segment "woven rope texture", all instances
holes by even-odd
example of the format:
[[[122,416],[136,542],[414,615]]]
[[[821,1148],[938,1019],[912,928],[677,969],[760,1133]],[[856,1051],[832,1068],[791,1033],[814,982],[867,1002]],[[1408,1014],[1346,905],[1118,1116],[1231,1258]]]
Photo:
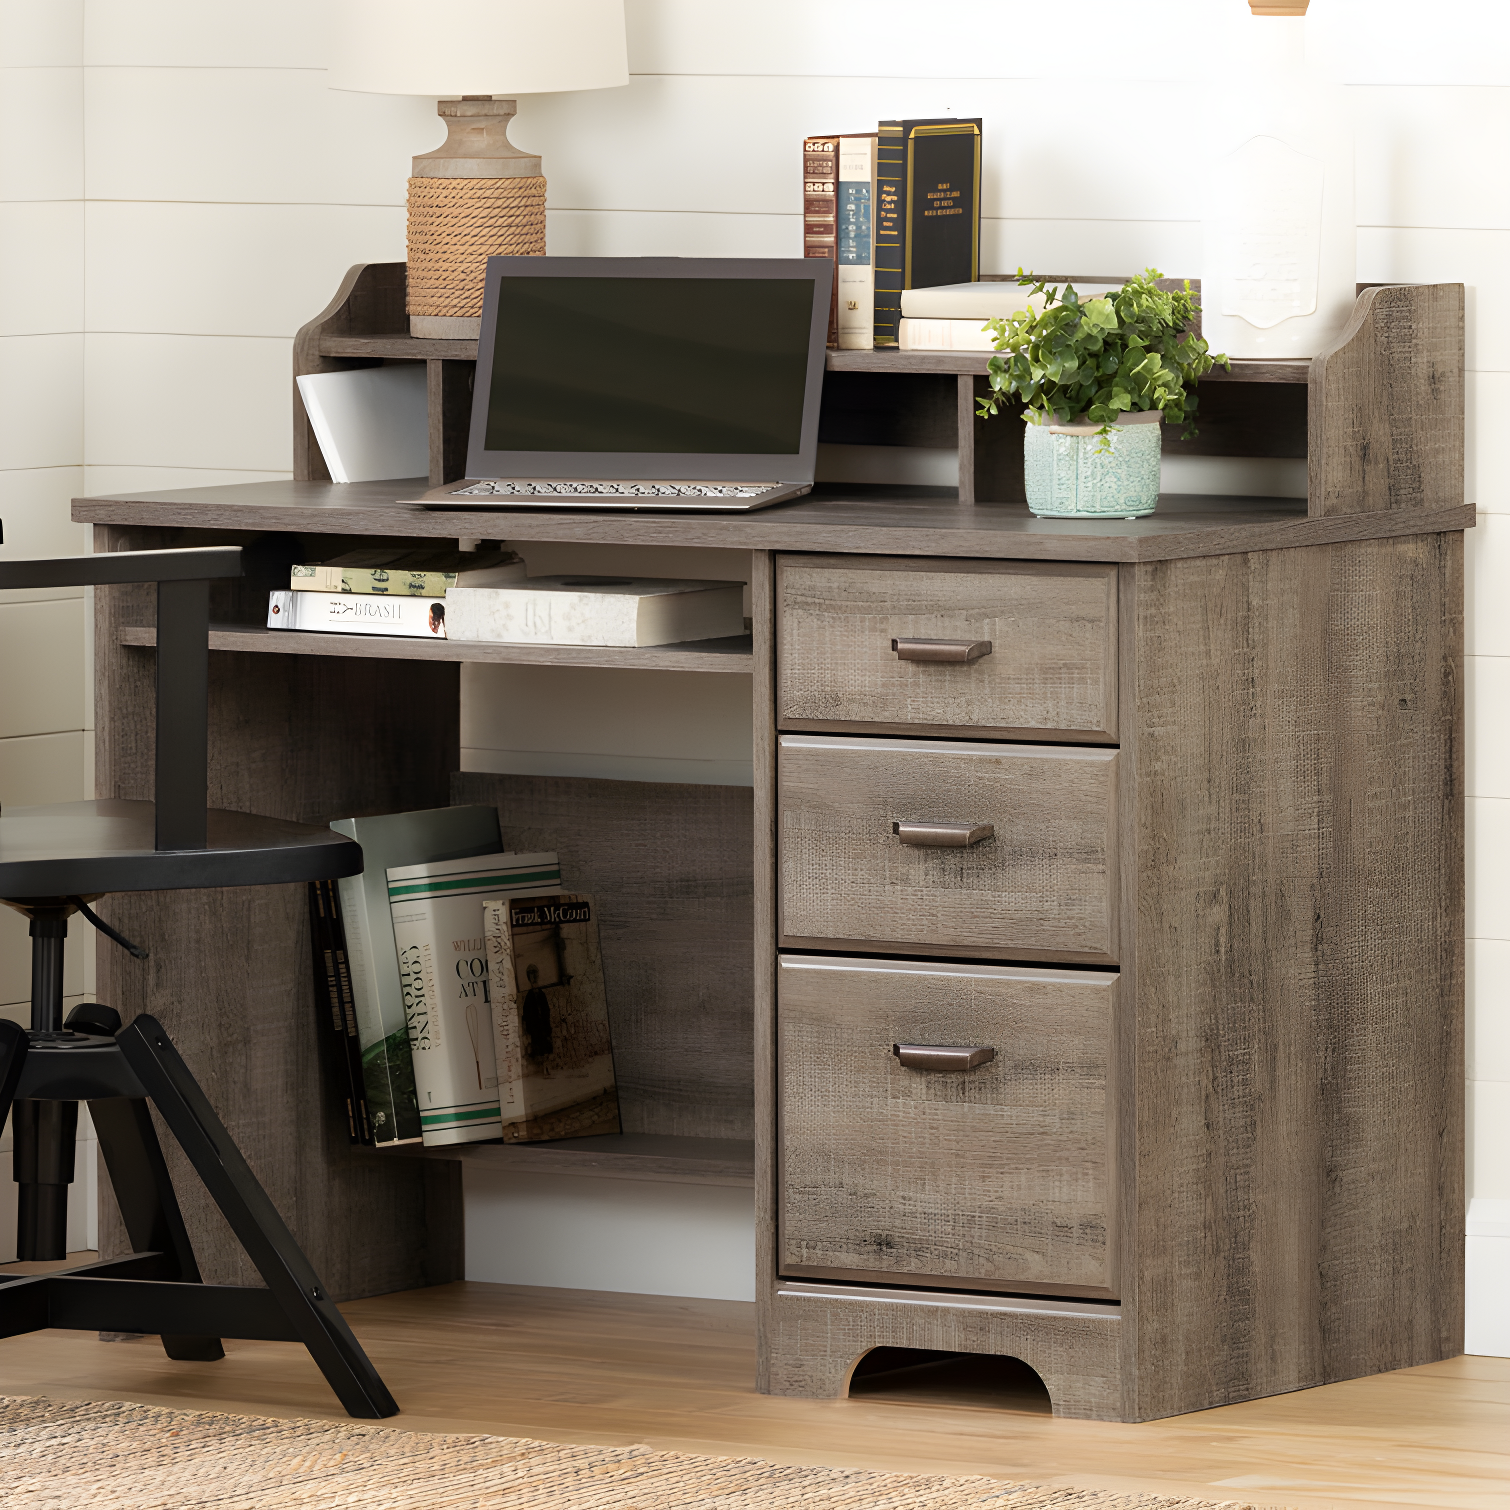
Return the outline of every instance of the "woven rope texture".
[[[479,317],[482,311],[485,262],[489,255],[544,255],[546,250],[545,178],[540,176],[489,179],[413,178],[408,179],[408,314],[441,317]]]
[[[1207,1502],[1134,1493],[1012,1484],[989,1478],[881,1473],[655,1451],[644,1446],[594,1447],[488,1436],[417,1433],[325,1420],[283,1420],[162,1409],[132,1404],[0,1397],[0,1503],[8,1510],[322,1510],[694,1510],[1141,1510],[1214,1510]],[[1229,1504],[1222,1510],[1254,1510]]]

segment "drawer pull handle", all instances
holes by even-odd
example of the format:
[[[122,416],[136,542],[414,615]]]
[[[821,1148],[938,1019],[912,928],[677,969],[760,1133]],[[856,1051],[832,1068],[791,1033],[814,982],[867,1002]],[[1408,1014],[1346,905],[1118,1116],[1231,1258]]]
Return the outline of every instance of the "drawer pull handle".
[[[992,642],[988,640],[950,640],[898,637],[891,640],[891,648],[901,661],[971,663],[992,653]]]
[[[893,1044],[892,1051],[903,1067],[922,1070],[967,1071],[994,1060],[996,1055],[995,1047],[945,1046],[932,1046]]]
[[[994,836],[994,825],[987,823],[975,823],[923,820],[911,821],[893,821],[892,831],[903,844],[928,847],[968,847]]]

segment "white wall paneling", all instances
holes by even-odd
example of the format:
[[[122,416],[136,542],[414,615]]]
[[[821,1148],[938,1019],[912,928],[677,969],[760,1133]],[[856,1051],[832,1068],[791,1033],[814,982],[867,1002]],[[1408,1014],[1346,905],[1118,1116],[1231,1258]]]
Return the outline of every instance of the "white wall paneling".
[[[446,135],[430,100],[329,91],[322,70],[91,66],[84,98],[88,146],[86,192],[90,200],[127,200],[402,205],[412,156],[437,146]]]
[[[0,643],[10,652],[0,656],[0,741],[14,736],[54,734],[82,730],[84,714],[83,655],[83,599],[78,594],[22,603],[0,604]]]
[[[57,200],[0,203],[0,335],[49,335],[83,330],[83,208],[82,201]]]
[[[326,41],[324,5],[306,0],[259,0],[254,4],[175,0],[88,0],[82,61],[93,67],[169,67],[185,69],[241,68],[246,69],[324,69]]]
[[[0,57],[0,143],[8,144],[0,153],[0,201],[43,201],[79,199],[83,191],[83,76],[80,68],[63,66],[12,67]],[[32,0],[38,6],[48,0]]]
[[[1467,656],[1465,670],[1465,687],[1467,715],[1466,762],[1466,791],[1469,796],[1510,799],[1510,656]]]
[[[370,206],[105,202],[88,205],[84,239],[88,269],[86,311],[90,332],[273,337],[291,337],[329,301],[350,266],[362,261],[404,261],[406,219],[401,204]],[[307,247],[306,256],[288,256],[290,246]]]
[[[76,66],[82,62],[84,0],[52,0],[48,3],[39,3],[35,0],[0,0],[0,66],[11,68],[42,68]]]
[[[1471,1080],[1468,1087],[1468,1178],[1475,1199],[1510,1200],[1510,1081]]]
[[[90,333],[85,389],[89,417],[85,434],[85,461],[90,465],[184,466],[273,472],[290,464],[291,338]]]
[[[1469,939],[1467,950],[1467,964],[1470,998],[1478,1009],[1469,1016],[1467,1042],[1467,1072],[1470,1080],[1498,1081],[1510,1085],[1510,941],[1495,939]]]
[[[1510,800],[1469,796],[1467,802],[1467,936],[1476,939],[1510,939],[1510,866],[1505,863],[1510,851]]]
[[[1480,512],[1476,528],[1467,532],[1465,537],[1466,653],[1471,656],[1505,656],[1510,654],[1510,567],[1510,514]]]
[[[0,470],[72,467],[79,462],[82,438],[83,335],[76,333],[0,336]]]

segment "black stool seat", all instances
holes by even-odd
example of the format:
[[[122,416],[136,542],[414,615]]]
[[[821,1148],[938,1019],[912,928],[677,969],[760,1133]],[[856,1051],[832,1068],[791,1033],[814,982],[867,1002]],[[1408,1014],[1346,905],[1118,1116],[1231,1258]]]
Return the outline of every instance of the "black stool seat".
[[[363,865],[360,845],[330,829],[213,808],[207,812],[207,848],[184,850],[155,850],[156,805],[149,801],[97,800],[4,810],[0,815],[0,897],[17,898],[84,896],[120,891],[226,887],[333,879],[360,873]]]

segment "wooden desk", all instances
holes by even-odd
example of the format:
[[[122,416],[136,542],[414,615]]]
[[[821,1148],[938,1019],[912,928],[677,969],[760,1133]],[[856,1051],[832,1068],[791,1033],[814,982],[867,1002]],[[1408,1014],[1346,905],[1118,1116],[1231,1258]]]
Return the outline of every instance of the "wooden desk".
[[[401,501],[424,485],[291,482],[130,494],[75,503],[103,550],[240,541],[249,569],[212,606],[211,802],[303,821],[461,801],[497,802],[506,846],[558,849],[573,885],[600,897],[615,1042],[627,1138],[464,1153],[551,1173],[755,1183],[762,1390],[842,1395],[856,1359],[877,1345],[1015,1354],[1041,1373],[1059,1414],[1135,1421],[1435,1360],[1461,1351],[1463,1304],[1463,739],[1461,290],[1405,291],[1386,330],[1369,293],[1339,349],[1309,367],[1245,380],[1306,394],[1311,500],[1169,497],[1147,521],[1036,521],[1017,502],[967,504],[942,489],[832,489],[749,516],[428,512]],[[303,896],[272,889],[111,898],[111,919],[154,949],[147,965],[100,953],[100,994],[123,1011],[161,1015],[332,1291],[361,1296],[457,1277],[461,1264],[460,1158],[350,1150],[319,1082]],[[266,592],[289,566],[361,541],[479,537],[749,550],[754,624],[749,642],[590,652],[265,633]],[[754,789],[457,774],[459,663],[476,659],[751,674],[755,713]],[[96,590],[97,790],[101,796],[147,796],[152,763],[150,601],[127,588]],[[890,1045],[942,1033],[995,1048],[990,1064],[931,1076],[896,1062]],[[992,639],[991,657],[970,666],[898,667],[885,642],[896,634]],[[184,1205],[207,1279],[248,1282],[239,1249],[187,1192]],[[995,835],[971,849],[908,850],[891,820],[991,820]],[[427,351],[443,462],[463,353]],[[411,359],[339,346],[378,335],[315,333],[318,361]]]

